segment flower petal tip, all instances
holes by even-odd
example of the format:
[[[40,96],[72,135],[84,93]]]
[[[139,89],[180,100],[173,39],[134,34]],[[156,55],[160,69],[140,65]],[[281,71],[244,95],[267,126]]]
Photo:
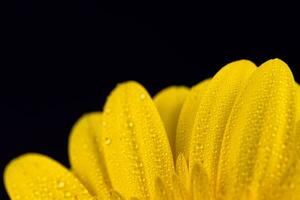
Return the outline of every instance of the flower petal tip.
[[[8,165],[5,170],[4,177],[5,186],[9,195],[13,199],[53,199],[76,198],[86,200],[91,200],[93,199],[85,188],[73,174],[64,167],[52,159],[47,156],[35,153],[29,153],[16,158],[11,161]]]

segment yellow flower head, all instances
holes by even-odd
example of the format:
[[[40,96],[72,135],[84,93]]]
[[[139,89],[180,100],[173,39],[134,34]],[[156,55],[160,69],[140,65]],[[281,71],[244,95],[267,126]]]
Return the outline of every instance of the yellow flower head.
[[[74,126],[69,141],[69,151],[71,170],[67,169],[47,156],[30,153],[15,159],[7,166],[4,175],[5,186],[12,200],[53,200],[68,199],[73,200],[140,199],[184,200],[197,199],[225,200],[250,199],[300,199],[300,165],[299,161],[300,107],[300,86],[296,83],[288,66],[281,59],[268,60],[258,68],[250,61],[242,60],[231,63],[222,68],[212,79],[208,79],[189,89],[185,87],[170,87],[157,94],[153,100],[141,85],[132,81],[120,84],[110,94],[102,112],[97,112],[84,115]]]

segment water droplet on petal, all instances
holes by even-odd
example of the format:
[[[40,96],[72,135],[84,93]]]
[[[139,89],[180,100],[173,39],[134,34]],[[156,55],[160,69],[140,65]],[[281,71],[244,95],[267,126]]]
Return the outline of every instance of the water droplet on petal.
[[[71,197],[73,195],[69,192],[67,192],[63,195],[66,197]]]
[[[128,122],[128,127],[131,128],[135,125],[131,122]]]
[[[145,99],[145,94],[142,93],[140,96],[140,99],[143,100]]]
[[[111,139],[107,137],[105,139],[105,143],[106,145],[110,145],[111,143]]]
[[[65,184],[62,180],[59,180],[57,183],[57,188],[61,189],[62,188],[66,185]]]
[[[88,194],[88,190],[86,189],[84,189],[83,192],[83,194]]]

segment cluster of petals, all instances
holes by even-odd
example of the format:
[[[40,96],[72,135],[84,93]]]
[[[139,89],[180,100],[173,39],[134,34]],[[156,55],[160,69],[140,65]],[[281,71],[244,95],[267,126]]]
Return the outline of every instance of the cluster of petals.
[[[13,160],[7,165],[4,174],[4,182],[10,198],[14,200],[113,200],[117,199],[142,200],[154,199],[169,200],[246,200],[300,199],[300,161],[299,157],[300,111],[300,87],[295,81],[292,73],[286,63],[278,59],[272,59],[258,66],[247,60],[240,60],[227,64],[212,78],[205,80],[190,88],[183,86],[171,86],[163,90],[152,98],[143,86],[133,81],[118,84],[108,97],[102,112],[87,113],[79,119],[72,129],[69,139],[69,148],[70,170],[47,156],[35,153],[28,153]]]

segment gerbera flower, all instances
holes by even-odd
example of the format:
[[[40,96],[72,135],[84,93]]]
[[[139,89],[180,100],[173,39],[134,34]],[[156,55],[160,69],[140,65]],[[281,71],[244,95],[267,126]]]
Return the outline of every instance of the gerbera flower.
[[[268,61],[257,67],[251,62],[246,60],[236,61],[225,66],[211,79],[206,80],[191,88],[173,86],[162,91],[152,99],[144,88],[136,82],[127,82],[118,85],[109,96],[102,112],[97,112],[84,115],[73,127],[69,141],[69,152],[71,169],[67,169],[47,156],[31,153],[16,158],[7,167],[4,175],[5,185],[10,197],[15,200],[64,199],[82,200],[93,199],[174,199],[178,200],[193,199],[211,199],[215,200],[230,199],[300,199],[300,166],[299,162],[300,106],[300,89],[287,65],[278,59]]]

